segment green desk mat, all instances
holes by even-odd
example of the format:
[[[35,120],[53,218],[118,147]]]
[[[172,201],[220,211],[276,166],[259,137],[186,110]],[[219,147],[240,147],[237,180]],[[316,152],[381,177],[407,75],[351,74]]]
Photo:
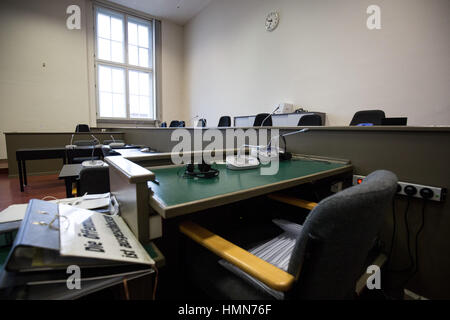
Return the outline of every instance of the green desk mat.
[[[232,193],[302,177],[348,166],[345,164],[311,160],[292,160],[279,163],[279,170],[276,175],[266,176],[261,175],[260,168],[247,170],[238,171],[228,170],[225,164],[219,164],[215,166],[220,172],[219,177],[211,179],[191,179],[183,178],[184,167],[156,168],[149,168],[154,173],[159,185],[152,182],[147,183],[156,196],[168,207],[173,206],[226,194]]]

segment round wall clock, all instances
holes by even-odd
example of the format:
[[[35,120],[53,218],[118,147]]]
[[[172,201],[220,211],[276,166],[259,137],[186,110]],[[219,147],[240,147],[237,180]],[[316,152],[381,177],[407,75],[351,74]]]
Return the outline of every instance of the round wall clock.
[[[267,31],[272,31],[276,29],[279,23],[280,18],[278,12],[270,12],[266,18],[265,25]]]

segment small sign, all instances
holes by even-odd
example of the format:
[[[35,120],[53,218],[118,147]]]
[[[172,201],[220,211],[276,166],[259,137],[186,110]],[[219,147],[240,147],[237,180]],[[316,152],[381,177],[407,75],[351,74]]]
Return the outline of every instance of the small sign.
[[[59,205],[60,235],[60,254],[64,256],[71,256],[128,262],[133,263],[153,265],[154,262],[133,234],[120,216],[113,216],[107,215],[66,205]]]

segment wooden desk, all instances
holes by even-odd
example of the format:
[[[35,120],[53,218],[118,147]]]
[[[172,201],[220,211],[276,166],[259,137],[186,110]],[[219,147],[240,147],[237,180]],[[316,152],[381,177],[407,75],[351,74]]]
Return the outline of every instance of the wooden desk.
[[[27,185],[27,181],[26,160],[31,160],[54,159],[62,159],[64,164],[66,164],[66,149],[63,147],[59,147],[57,148],[42,148],[24,149],[20,149],[16,150],[16,158],[18,166],[20,187],[21,192],[24,192],[24,185]]]
[[[277,174],[269,176],[261,174],[259,169],[236,171],[227,169],[225,164],[218,164],[216,168],[220,171],[219,177],[211,179],[187,179],[181,176],[185,167],[171,166],[163,168],[147,168],[153,172],[158,183],[152,182],[147,183],[151,189],[150,206],[164,218],[170,218],[195,212],[271,193],[342,173],[352,171],[352,165],[344,163],[297,158],[292,160],[279,163],[279,170]]]
[[[111,192],[115,194],[121,206],[122,217],[126,220],[131,229],[142,243],[148,242],[151,235],[151,225],[150,220],[156,215],[167,219],[227,204],[278,191],[339,174],[352,172],[353,166],[346,160],[321,159],[295,156],[295,161],[280,162],[280,169],[277,175],[271,176],[262,176],[259,169],[240,171],[227,170],[224,164],[218,165],[220,172],[219,178],[208,180],[201,180],[185,179],[181,177],[184,167],[168,165],[171,161],[171,153],[156,153],[150,155],[126,158],[118,156],[104,158],[110,166],[110,174]],[[151,164],[144,167],[138,163]],[[164,163],[164,167],[157,167]]]
[[[58,178],[60,179],[64,179],[65,180],[66,192],[66,197],[71,199],[72,195],[72,183],[76,181],[79,177],[80,173],[82,169],[82,165],[80,164],[67,164],[65,165],[64,165],[60,173]]]

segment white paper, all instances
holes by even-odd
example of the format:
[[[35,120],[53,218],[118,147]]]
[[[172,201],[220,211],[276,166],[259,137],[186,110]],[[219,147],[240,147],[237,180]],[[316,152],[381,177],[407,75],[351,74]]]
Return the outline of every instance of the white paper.
[[[102,259],[152,265],[154,262],[133,234],[120,216],[103,215],[103,214],[66,205],[59,204],[60,224],[60,254],[64,256],[72,256]]]
[[[23,220],[23,219],[25,215],[28,204],[16,204],[10,206],[4,210],[0,212],[0,223],[3,223],[17,221]]]

